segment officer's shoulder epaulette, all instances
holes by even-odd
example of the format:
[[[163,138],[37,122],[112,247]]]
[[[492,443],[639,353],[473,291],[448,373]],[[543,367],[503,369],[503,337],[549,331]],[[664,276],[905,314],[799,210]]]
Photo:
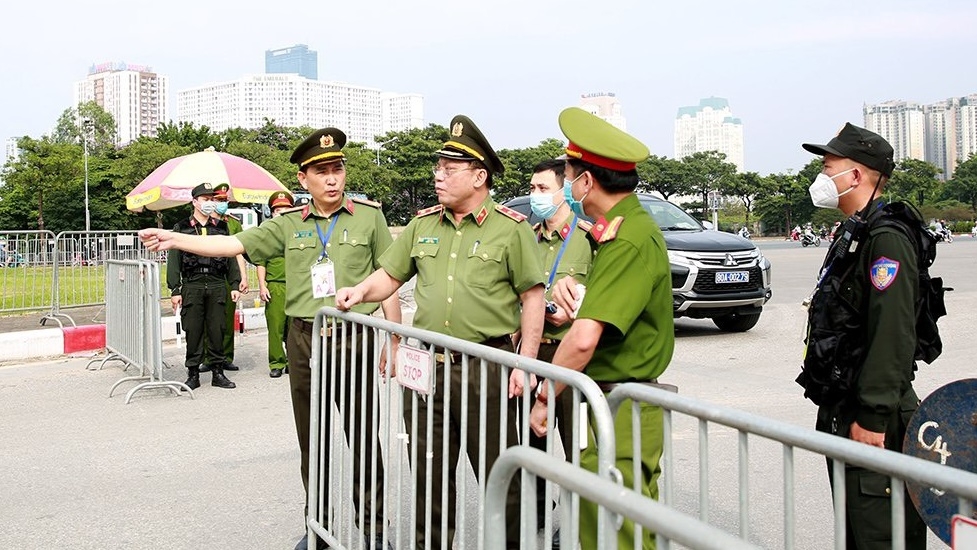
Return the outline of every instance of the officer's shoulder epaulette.
[[[527,219],[527,216],[522,214],[519,212],[510,208],[500,204],[496,204],[495,209],[502,214],[517,222],[521,222]]]
[[[415,213],[417,217],[421,217],[433,214],[442,212],[444,207],[441,204],[419,210]]]
[[[593,226],[594,225],[590,222],[583,220],[578,220],[577,225],[577,227],[581,229],[586,232],[589,232]]]
[[[621,224],[625,217],[619,216],[614,218],[609,222],[602,217],[595,222],[590,232],[596,242],[601,243],[609,242],[615,238]]]
[[[280,214],[283,215],[295,212],[301,212],[304,208],[305,205],[300,205],[296,206],[293,206],[293,207],[281,210]]]
[[[352,201],[357,203],[362,204],[376,208],[381,208],[381,202],[373,201],[365,198],[355,197],[351,197]]]

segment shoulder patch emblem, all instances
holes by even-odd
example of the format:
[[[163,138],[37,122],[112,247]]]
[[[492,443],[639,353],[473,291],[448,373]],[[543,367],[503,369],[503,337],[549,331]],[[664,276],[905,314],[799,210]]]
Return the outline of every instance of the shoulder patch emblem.
[[[506,216],[518,222],[521,222],[527,219],[528,217],[522,214],[517,211],[503,205],[498,204],[494,205],[496,210]]]
[[[589,233],[597,243],[603,243],[611,241],[615,238],[618,230],[625,218],[618,216],[613,219],[609,222],[603,217],[595,221]]]
[[[420,217],[425,216],[436,213],[440,213],[443,209],[443,205],[438,205],[419,210],[416,212],[416,216]]]
[[[875,260],[870,266],[869,275],[872,285],[879,291],[883,291],[890,286],[895,280],[899,270],[900,262],[882,256]]]
[[[364,198],[356,197],[351,197],[352,201],[357,203],[362,204],[376,208],[381,208],[381,203]]]

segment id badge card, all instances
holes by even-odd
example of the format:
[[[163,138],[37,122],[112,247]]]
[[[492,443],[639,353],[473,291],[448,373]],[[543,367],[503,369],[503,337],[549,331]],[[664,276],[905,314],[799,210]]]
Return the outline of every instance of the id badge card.
[[[335,275],[335,268],[334,263],[328,260],[314,264],[311,268],[311,275],[312,293],[314,298],[319,299],[333,296],[336,294]]]

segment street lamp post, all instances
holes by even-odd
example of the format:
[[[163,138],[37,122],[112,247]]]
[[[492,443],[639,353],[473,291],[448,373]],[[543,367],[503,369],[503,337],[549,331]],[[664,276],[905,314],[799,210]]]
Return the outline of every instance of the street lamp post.
[[[87,118],[82,120],[82,135],[84,155],[84,196],[85,218],[85,229],[86,233],[91,231],[89,203],[89,187],[88,158],[89,154],[88,149],[88,132],[91,121]]]
[[[380,152],[384,145],[388,144],[398,139],[399,136],[394,135],[391,139],[379,143],[377,147],[376,156],[376,162],[377,166],[380,166]]]

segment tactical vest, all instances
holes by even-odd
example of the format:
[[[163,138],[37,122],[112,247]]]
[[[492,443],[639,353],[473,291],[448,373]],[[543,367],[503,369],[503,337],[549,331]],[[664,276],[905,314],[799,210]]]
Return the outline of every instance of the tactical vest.
[[[181,252],[181,275],[184,281],[192,277],[200,275],[211,275],[220,278],[226,277],[228,270],[228,258],[217,258],[202,256],[187,252]],[[228,235],[229,233],[226,222],[220,221],[213,225],[207,225],[207,235]],[[181,220],[174,229],[175,231],[188,234],[199,234],[194,226],[190,225],[189,220]]]
[[[805,388],[804,396],[820,406],[834,404],[850,396],[865,358],[867,337],[866,316],[868,290],[864,284],[858,284],[853,275],[863,258],[864,243],[872,229],[886,225],[896,216],[902,217],[905,213],[894,204],[885,206],[870,217],[857,250],[841,259],[829,263],[809,306],[807,344],[802,371],[795,381]],[[835,247],[847,245],[844,241],[836,240],[825,258],[835,258]]]

